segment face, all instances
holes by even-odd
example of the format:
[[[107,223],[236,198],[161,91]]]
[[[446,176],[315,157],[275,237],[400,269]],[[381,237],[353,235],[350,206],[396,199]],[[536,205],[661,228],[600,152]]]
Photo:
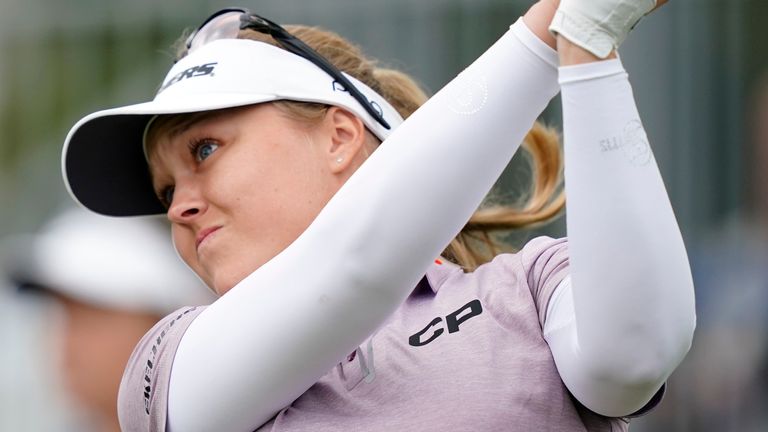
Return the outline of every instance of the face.
[[[135,345],[146,332],[160,319],[154,314],[103,309],[60,296],[59,301],[64,306],[65,320],[62,326],[58,327],[61,332],[62,349],[61,362],[67,389],[89,412],[99,417],[106,422],[116,422],[117,394],[124,367]]]
[[[224,111],[195,123],[178,133],[161,135],[150,144],[149,163],[155,189],[159,197],[165,197],[175,246],[186,263],[217,293],[222,294],[285,248],[301,234],[356,167],[351,163],[337,164],[337,158],[355,159],[348,139],[362,140],[353,130],[344,128],[360,121],[343,111],[332,107],[319,124],[310,126],[293,119],[272,104],[261,104],[235,110]]]

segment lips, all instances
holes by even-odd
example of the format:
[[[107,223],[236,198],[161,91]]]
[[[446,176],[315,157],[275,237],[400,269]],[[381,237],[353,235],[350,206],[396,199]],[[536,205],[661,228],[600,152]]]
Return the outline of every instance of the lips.
[[[196,239],[196,249],[199,249],[200,245],[212,234],[221,228],[221,226],[214,226],[216,227],[212,227],[204,229],[198,232]]]

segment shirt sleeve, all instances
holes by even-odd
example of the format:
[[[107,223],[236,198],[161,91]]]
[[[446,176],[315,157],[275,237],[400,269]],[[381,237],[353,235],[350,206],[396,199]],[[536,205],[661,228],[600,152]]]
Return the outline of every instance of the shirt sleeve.
[[[187,307],[179,309],[164,318],[145,334],[136,347],[130,357],[121,381],[118,397],[118,414],[121,430],[125,432],[163,432],[166,428],[168,393],[168,386],[173,358],[183,335],[191,322],[205,307]]]
[[[537,237],[528,242],[519,254],[525,274],[526,279],[537,309],[540,324],[544,330],[549,319],[554,319],[560,322],[572,322],[574,313],[572,303],[566,299],[572,295],[569,274],[568,242],[566,238],[555,239],[548,237]],[[579,414],[587,426],[594,426],[597,430],[612,420],[590,410],[574,399]],[[665,383],[648,402],[645,406],[624,418],[633,418],[642,416],[653,410],[662,400],[666,390]],[[550,303],[554,301],[554,297],[566,297],[553,308]]]
[[[537,309],[540,325],[544,327],[548,305],[556,289],[568,273],[569,267],[568,244],[565,238],[556,239],[543,236],[530,240],[523,248],[518,255],[521,259],[526,279]]]

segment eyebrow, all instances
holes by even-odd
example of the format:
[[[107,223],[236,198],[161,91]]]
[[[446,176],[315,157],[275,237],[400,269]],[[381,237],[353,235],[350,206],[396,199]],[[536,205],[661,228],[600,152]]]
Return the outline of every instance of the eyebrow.
[[[213,111],[207,112],[186,113],[178,114],[170,114],[158,116],[149,127],[149,130],[145,138],[145,153],[148,163],[151,154],[156,152],[157,143],[161,137],[165,135],[170,139],[174,139],[188,131],[196,124],[204,120],[212,115]]]
[[[170,126],[167,133],[170,138],[176,138],[188,131],[197,124],[213,116],[215,112],[198,112],[200,113],[185,114],[187,115],[182,114],[178,115],[178,119],[175,118],[170,120]]]

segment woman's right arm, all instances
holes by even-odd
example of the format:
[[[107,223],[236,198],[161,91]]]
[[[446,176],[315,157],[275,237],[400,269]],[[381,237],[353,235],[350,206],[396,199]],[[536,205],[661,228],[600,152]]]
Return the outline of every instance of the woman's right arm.
[[[199,315],[184,334],[174,360],[169,386],[168,427],[173,431],[254,430],[292,402],[363,341],[404,301],[430,264],[465,224],[506,166],[532,124],[558,90],[556,54],[519,20],[498,42],[401,125],[337,193],[309,227],[292,245],[253,273]]]

